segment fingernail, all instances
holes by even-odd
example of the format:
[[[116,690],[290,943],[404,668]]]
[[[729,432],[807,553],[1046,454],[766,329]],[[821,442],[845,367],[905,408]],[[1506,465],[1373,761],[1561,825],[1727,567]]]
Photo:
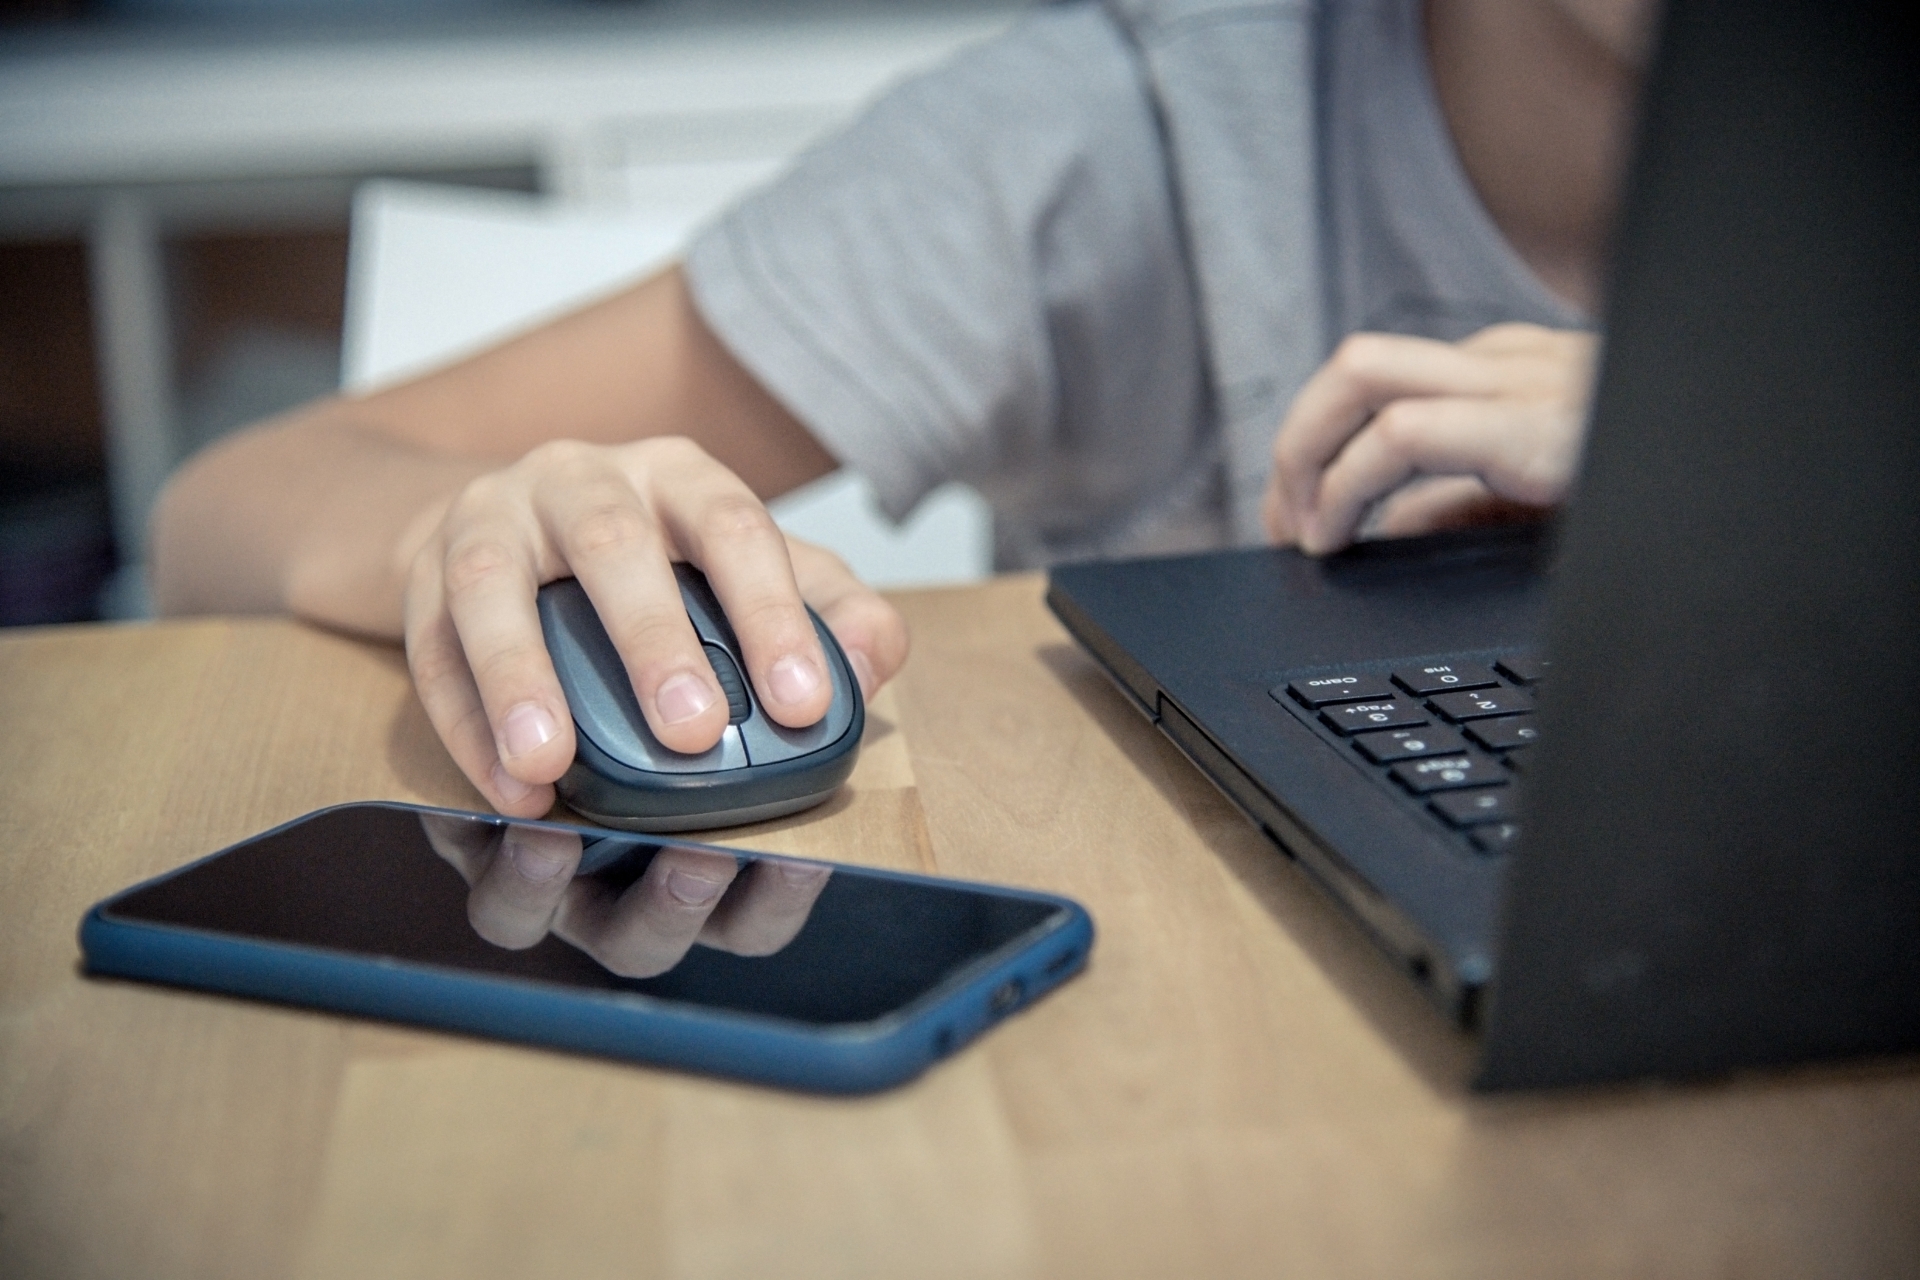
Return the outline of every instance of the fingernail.
[[[490,778],[497,792],[504,801],[510,804],[516,804],[533,793],[533,788],[513,776],[501,764],[495,763],[490,772]]]
[[[782,879],[787,885],[797,888],[807,888],[817,884],[825,879],[829,873],[829,868],[811,864],[782,861],[777,864]]]
[[[505,847],[514,870],[525,880],[535,884],[546,884],[567,869],[567,859],[537,848],[515,842],[509,842]]]
[[[769,691],[778,702],[789,704],[799,704],[811,698],[821,685],[821,673],[813,663],[796,655],[788,655],[777,660],[769,670]]]
[[[855,649],[847,652],[848,661],[860,686],[863,696],[870,697],[877,685],[873,663],[863,651]]]
[[[669,873],[666,884],[669,893],[680,903],[690,906],[701,906],[713,900],[724,886],[719,882],[710,880],[676,869]]]
[[[678,724],[698,717],[714,703],[713,695],[704,682],[691,674],[680,674],[670,678],[661,686],[656,696],[656,707],[665,724]]]
[[[522,702],[508,711],[502,722],[502,740],[506,755],[510,758],[524,756],[537,750],[556,736],[557,728],[554,719],[544,706],[534,702]]]

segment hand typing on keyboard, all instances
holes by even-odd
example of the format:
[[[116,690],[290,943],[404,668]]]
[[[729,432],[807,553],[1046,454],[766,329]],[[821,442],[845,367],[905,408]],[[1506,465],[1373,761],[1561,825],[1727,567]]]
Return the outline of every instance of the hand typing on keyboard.
[[[1273,443],[1274,464],[1262,512],[1269,536],[1315,555],[1336,551],[1362,535],[1403,536],[1528,514],[1563,500],[1577,466],[1596,345],[1594,335],[1506,323],[1483,330],[1459,343],[1371,332],[1350,336],[1298,393]]]

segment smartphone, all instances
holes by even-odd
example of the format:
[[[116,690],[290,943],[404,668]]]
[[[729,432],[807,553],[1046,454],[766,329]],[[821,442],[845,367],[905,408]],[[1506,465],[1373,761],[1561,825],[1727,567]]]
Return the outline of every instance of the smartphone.
[[[291,1003],[821,1092],[869,1092],[904,1082],[1075,974],[1086,964],[1094,932],[1087,911],[1066,898],[1000,887],[811,861],[574,826],[391,803],[357,803],[320,810],[105,899],[83,918],[79,939],[88,972]]]

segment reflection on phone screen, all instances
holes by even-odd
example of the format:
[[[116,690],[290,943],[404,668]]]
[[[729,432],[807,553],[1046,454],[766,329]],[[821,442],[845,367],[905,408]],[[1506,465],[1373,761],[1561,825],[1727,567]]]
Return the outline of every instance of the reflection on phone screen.
[[[773,856],[666,843],[643,837],[513,823],[493,818],[372,806],[332,810],[238,847],[116,901],[110,914],[120,918],[573,987],[620,990],[708,1007],[819,1024],[863,1023],[900,1009],[949,978],[1054,922],[1060,908],[1012,895]]]

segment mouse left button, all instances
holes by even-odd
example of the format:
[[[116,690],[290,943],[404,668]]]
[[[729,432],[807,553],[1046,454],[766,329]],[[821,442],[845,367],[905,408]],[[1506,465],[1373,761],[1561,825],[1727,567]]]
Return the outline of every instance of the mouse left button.
[[[673,568],[690,622],[700,640],[706,645],[716,645],[733,653],[738,654],[738,643],[724,612],[704,575],[690,565],[676,561]]]
[[[646,723],[623,663],[583,588],[573,578],[543,586],[538,601],[543,633],[577,729],[610,758],[628,767],[651,772],[676,773],[712,772],[746,767],[748,760],[740,735],[730,726],[714,749],[694,755],[671,751],[657,740]]]

